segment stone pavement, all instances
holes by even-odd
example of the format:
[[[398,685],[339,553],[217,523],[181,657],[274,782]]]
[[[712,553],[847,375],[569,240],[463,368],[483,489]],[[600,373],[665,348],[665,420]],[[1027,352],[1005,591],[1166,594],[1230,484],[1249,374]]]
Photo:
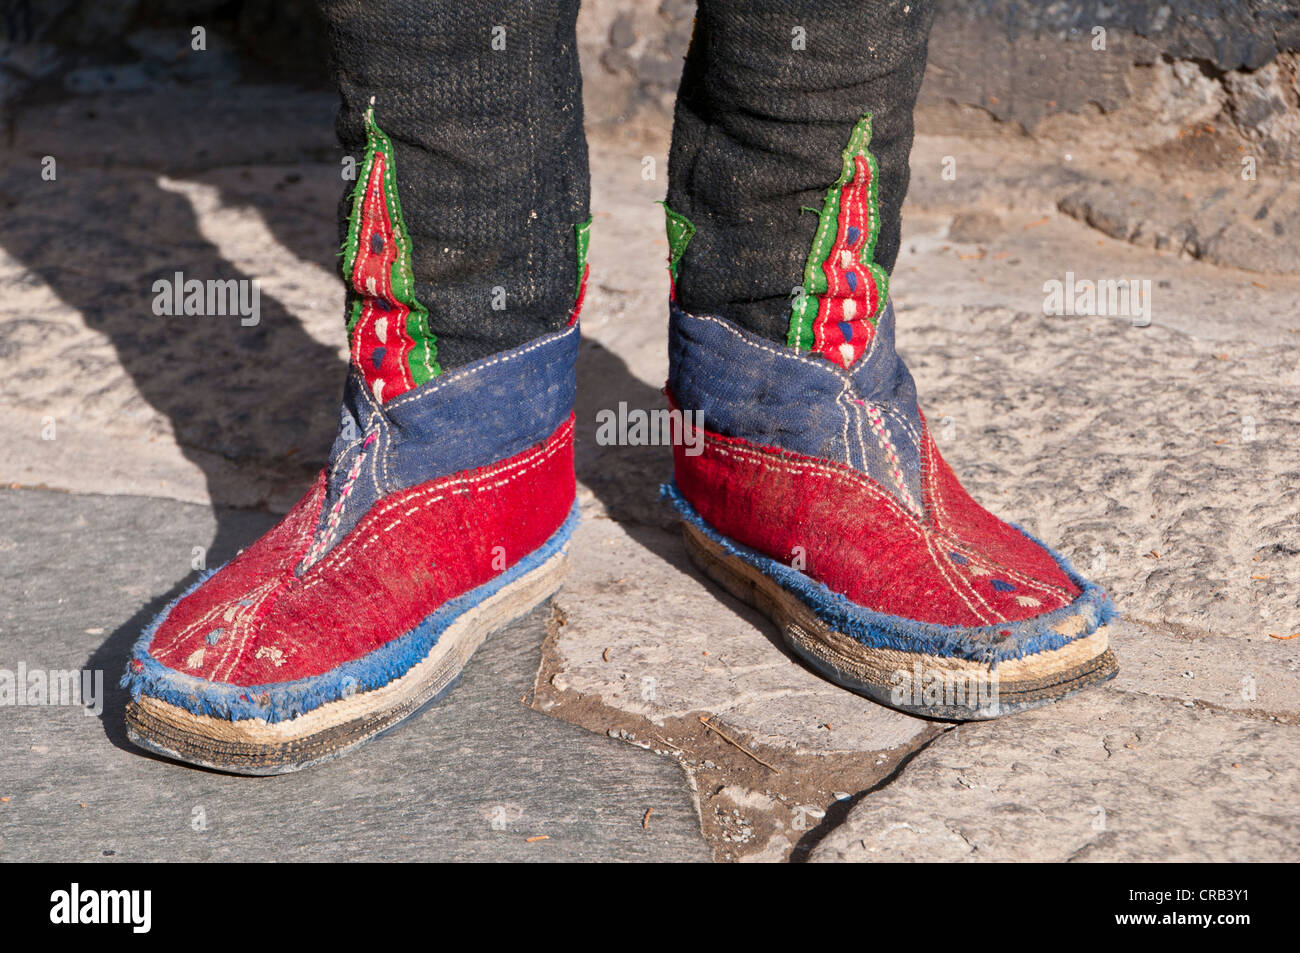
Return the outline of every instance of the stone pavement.
[[[597,410],[659,407],[666,366],[661,198],[667,165],[662,121],[593,128],[593,271],[580,367],[578,470],[584,521],[573,543],[574,574],[553,605],[490,639],[449,699],[400,731],[342,761],[286,778],[240,780],[169,765],[131,751],[119,728],[122,700],[114,686],[101,720],[72,709],[0,709],[0,858],[314,858],[723,859],[1257,859],[1292,856],[1300,844],[1300,641],[1280,638],[1300,631],[1300,278],[1232,270],[1116,238],[1058,210],[1065,196],[1116,173],[1115,157],[1052,148],[987,130],[931,130],[918,137],[902,254],[893,280],[901,344],[944,453],[978,499],[1051,541],[1110,590],[1128,617],[1116,637],[1122,675],[1104,688],[1035,713],[957,728],[895,714],[822,682],[791,660],[766,622],[704,582],[688,563],[656,487],[670,472],[664,448],[596,445]],[[0,430],[7,448],[0,469],[0,667],[101,669],[112,686],[138,628],[190,579],[195,557],[213,566],[249,542],[297,497],[326,453],[344,370],[333,217],[340,183],[323,102],[285,93],[289,103],[234,146],[220,122],[180,124],[166,133],[177,158],[162,162],[104,129],[91,96],[64,103],[45,124],[22,114],[0,180],[7,229],[0,239]],[[151,280],[178,270],[195,277],[258,277],[262,321],[155,317]],[[1151,281],[1151,319],[1045,315],[1044,282],[1080,278]],[[182,116],[227,115],[196,90],[154,107]],[[40,181],[39,157],[51,148],[64,156],[57,182]],[[1194,189],[1252,189],[1228,176]]]

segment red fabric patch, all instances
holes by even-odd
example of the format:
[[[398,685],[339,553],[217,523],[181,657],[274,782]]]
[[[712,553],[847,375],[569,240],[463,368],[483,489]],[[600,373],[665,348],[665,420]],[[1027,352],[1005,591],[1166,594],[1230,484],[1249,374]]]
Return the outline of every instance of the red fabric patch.
[[[415,344],[407,329],[406,321],[411,312],[408,306],[395,299],[392,283],[392,271],[400,252],[384,186],[387,159],[384,153],[377,151],[374,155],[361,212],[357,252],[351,276],[351,286],[361,297],[361,313],[353,331],[353,360],[381,402],[396,396],[416,386],[410,371],[408,357]]]
[[[827,291],[819,296],[817,316],[814,321],[814,350],[840,366],[848,367],[866,351],[875,333],[874,317],[882,304],[880,287],[874,272],[860,262],[859,255],[863,247],[879,230],[879,221],[873,221],[874,208],[870,200],[870,191],[873,186],[871,166],[864,155],[854,157],[855,175],[841,190],[835,243],[821,267],[827,283]]]
[[[441,478],[381,499],[343,540],[299,578],[293,572],[312,538],[324,497],[324,475],[284,520],[174,607],[150,643],[150,656],[187,675],[240,685],[287,681],[320,674],[362,656],[411,629],[447,601],[485,583],[545,543],[568,517],[574,498],[573,415],[542,444],[494,465]]]
[[[574,306],[566,326],[571,326],[578,321],[585,300],[590,270],[590,265],[585,264]]]
[[[1071,603],[1081,593],[1042,548],[977,505],[962,489],[930,440],[927,429],[924,448],[927,515],[923,521],[906,511],[890,493],[862,473],[846,466],[707,432],[704,453],[687,457],[682,444],[674,446],[676,484],[705,521],[725,536],[796,568],[867,609],[915,620],[946,625],[978,626],[1026,619]]]
[[[923,419],[922,463],[924,506],[930,519],[952,544],[955,551],[972,558],[978,555],[992,567],[1003,567],[1006,572],[982,578],[1003,580],[1016,586],[1015,590],[1004,592],[998,606],[1007,610],[1007,621],[1034,615],[1056,606],[1037,589],[1019,584],[1020,579],[1033,580],[1049,586],[1072,602],[1080,593],[1047,551],[989,512],[970,496],[939,452]],[[1014,610],[1018,594],[1042,599],[1044,607],[1016,614]]]

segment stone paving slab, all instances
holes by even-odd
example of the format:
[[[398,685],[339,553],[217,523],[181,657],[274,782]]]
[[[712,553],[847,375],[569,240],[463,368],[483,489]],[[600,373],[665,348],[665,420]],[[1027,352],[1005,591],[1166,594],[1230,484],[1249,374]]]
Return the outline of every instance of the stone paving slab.
[[[809,852],[811,861],[1234,861],[1291,860],[1300,844],[1300,828],[1293,806],[1300,791],[1300,770],[1294,756],[1300,737],[1300,647],[1295,642],[1255,641],[1124,623],[1114,638],[1121,671],[1113,682],[1055,705],[997,721],[953,726],[916,752],[892,783],[856,801],[845,818]]]
[[[382,860],[708,860],[688,782],[680,767],[530,710],[522,703],[531,685],[549,609],[544,608],[488,639],[447,699],[401,728],[333,763],[275,778],[241,778],[189,768],[144,755],[127,742],[121,724],[124,696],[115,683],[139,628],[176,590],[191,583],[192,546],[219,540],[209,555],[214,564],[257,537],[273,520],[269,515],[220,508],[218,530],[208,507],[137,497],[105,497],[31,491],[0,492],[0,669],[102,669],[109,693],[101,719],[73,707],[0,707],[0,860]]]
[[[702,824],[719,860],[780,860],[800,855],[818,824],[846,798],[889,777],[909,751],[933,737],[939,729],[929,722],[891,711],[828,683],[796,663],[766,619],[707,582],[690,563],[678,534],[613,522],[592,501],[572,543],[573,573],[555,601],[561,622],[546,643],[533,704],[538,710],[651,750],[684,766],[698,792]]]
[[[1124,662],[1113,684],[1119,690],[1173,700],[1186,705],[1244,714],[1288,725],[1300,725],[1300,640],[1243,640],[1227,636],[1189,633],[1170,627],[1131,626],[1119,643]]]
[[[1295,805],[1300,793],[1300,772],[1294,757],[1300,733],[1298,728],[1106,687],[1060,704],[991,723],[970,724],[951,729],[917,754],[892,784],[864,798],[811,853],[812,861],[1208,861],[1225,862],[1292,861],[1300,845]]]
[[[657,725],[709,712],[765,748],[815,755],[886,750],[905,746],[926,735],[926,722],[879,706],[830,684],[794,662],[770,623],[761,615],[716,588],[693,567],[678,535],[652,530],[630,532],[610,519],[586,519],[573,539],[573,574],[556,601],[567,620],[551,647],[564,661],[564,667],[551,678],[551,686],[561,692],[600,697],[607,706]]]

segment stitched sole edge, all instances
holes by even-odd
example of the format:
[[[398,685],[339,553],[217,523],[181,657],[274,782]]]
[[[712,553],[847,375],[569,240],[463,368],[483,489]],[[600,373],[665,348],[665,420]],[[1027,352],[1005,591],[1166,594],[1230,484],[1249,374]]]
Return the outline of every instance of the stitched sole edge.
[[[567,570],[567,554],[563,549],[456,618],[433,645],[427,656],[398,678],[381,687],[329,703],[297,717],[272,724],[262,719],[227,720],[194,713],[147,695],[127,704],[125,714],[128,738],[140,748],[171,759],[222,772],[245,775],[273,775],[287,773],[337,758],[350,750],[389,731],[443,698],[454,686],[471,655],[492,632],[529,613],[559,590]]]
[[[867,646],[827,626],[806,603],[744,560],[726,552],[691,522],[681,521],[685,545],[693,562],[708,576],[733,595],[766,615],[776,624],[789,648],[814,671],[836,684],[890,708],[924,717],[955,721],[986,720],[1049,704],[1087,687],[1115,677],[1119,663],[1110,648],[1106,625],[1057,649],[999,663],[996,667],[969,660]]]

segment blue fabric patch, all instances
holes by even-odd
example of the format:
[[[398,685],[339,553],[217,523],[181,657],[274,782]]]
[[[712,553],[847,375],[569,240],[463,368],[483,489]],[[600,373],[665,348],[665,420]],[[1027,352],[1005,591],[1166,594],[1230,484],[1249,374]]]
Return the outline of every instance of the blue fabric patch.
[[[846,465],[864,473],[902,501],[894,482],[893,467],[878,443],[861,400],[876,405],[892,435],[904,479],[914,500],[922,500],[920,438],[922,429],[913,378],[895,352],[893,304],[887,304],[867,353],[848,371],[818,355],[805,354],[750,333],[721,318],[689,315],[674,304],[670,306],[669,360],[669,389],[681,409],[701,411],[707,429],[763,446],[776,447]]]
[[[295,717],[335,700],[388,684],[427,656],[441,635],[459,616],[563,550],[580,518],[577,501],[559,529],[540,547],[490,581],[442,605],[411,630],[358,659],[346,663],[320,675],[287,682],[245,686],[214,682],[183,674],[154,660],[146,651],[154,635],[179,601],[197,589],[221,568],[202,573],[198,582],[160,612],[133,646],[131,659],[144,667],[134,674],[129,667],[119,683],[137,700],[145,694],[196,714],[227,719],[262,718],[273,724]]]
[[[661,487],[661,495],[670,501],[682,516],[730,555],[743,559],[803,601],[827,626],[868,646],[965,659],[994,665],[998,662],[1053,650],[1090,634],[1119,615],[1113,603],[1101,589],[1076,573],[1066,559],[1023,529],[1013,527],[1048,552],[1060,568],[1082,592],[1072,604],[1023,621],[974,627],[944,626],[871,611],[803,573],[724,536],[704,521],[672,482]],[[1078,634],[1066,637],[1053,628],[1072,616],[1081,616],[1086,624]]]
[[[998,579],[991,579],[991,585],[996,591],[1003,592],[1010,592],[1015,590],[1015,585],[1011,583]]]
[[[349,532],[379,498],[439,477],[495,463],[545,441],[568,417],[576,397],[575,365],[580,337],[577,324],[464,366],[453,368],[422,385],[385,403],[375,397],[356,368],[351,369],[345,388],[340,430],[330,453],[329,480],[317,532],[322,531],[360,453],[365,456],[327,551]],[[363,438],[373,431],[378,437],[363,449]]]

